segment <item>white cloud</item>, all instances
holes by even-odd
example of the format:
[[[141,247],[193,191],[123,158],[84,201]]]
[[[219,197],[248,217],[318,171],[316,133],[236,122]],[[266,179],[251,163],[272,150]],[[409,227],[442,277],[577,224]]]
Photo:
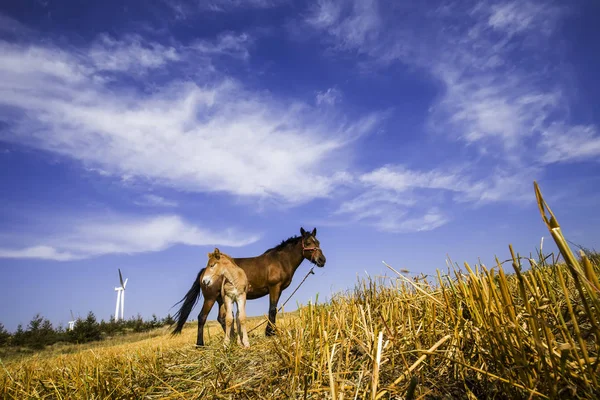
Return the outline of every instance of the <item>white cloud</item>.
[[[391,216],[382,218],[374,225],[379,229],[386,232],[398,233],[421,232],[433,230],[442,226],[449,222],[449,218],[442,213],[436,208],[432,208],[423,214],[407,218],[398,218],[392,214]]]
[[[378,2],[375,0],[344,0],[340,1],[324,0],[319,0],[313,8],[311,13],[306,20],[309,25],[321,30],[326,31],[334,40],[334,46],[340,49],[356,49],[372,43],[377,39],[379,30],[382,23],[378,10]]]
[[[248,47],[252,42],[251,38],[247,33],[237,35],[232,33],[226,33],[219,36],[216,41],[200,40],[195,41],[190,47],[192,49],[209,56],[216,55],[226,55],[237,58],[246,59],[249,57]]]
[[[534,201],[532,181],[539,178],[540,169],[535,167],[524,167],[519,171],[497,169],[488,176],[477,179],[473,178],[474,173],[466,169],[435,169],[427,171],[413,170],[401,165],[387,165],[357,177],[359,195],[341,203],[333,214],[334,218],[343,217],[345,221],[362,222],[384,232],[411,232],[433,230],[451,221],[450,214],[441,210],[441,204],[448,205],[452,203],[468,204],[476,206],[500,202],[525,203]]]
[[[494,4],[491,7],[483,9],[484,13],[489,13],[488,24],[495,29],[503,31],[511,36],[522,33],[526,31],[532,31],[544,34],[550,34],[558,17],[560,11],[564,12],[565,10],[559,10],[555,5],[551,5],[545,2],[525,1],[514,1],[510,2]]]
[[[102,70],[134,70],[137,55],[145,54],[139,68],[149,71],[174,61],[183,62],[188,53],[155,45],[140,45],[130,39],[116,41],[104,39],[96,41],[90,55],[47,47],[0,44],[0,106],[5,109],[12,129],[0,132],[2,140],[24,144],[70,157],[83,163],[86,168],[129,179],[147,179],[182,190],[205,192],[226,192],[234,195],[271,198],[292,204],[330,195],[334,187],[346,179],[336,171],[332,172],[326,166],[334,163],[344,169],[344,159],[334,155],[357,138],[374,130],[385,117],[385,113],[373,113],[350,121],[335,112],[323,112],[306,104],[274,98],[267,94],[246,91],[237,81],[219,74],[210,84],[199,84],[193,81],[172,81],[157,88],[151,93],[141,93],[124,84],[117,87],[103,79]],[[214,53],[232,52],[243,54],[241,45],[246,39],[242,37],[222,36],[211,46],[197,42],[194,51],[209,56]],[[100,55],[116,49],[115,57],[102,63]]]
[[[58,251],[54,248],[49,246],[36,246],[16,250],[12,249],[6,249],[0,248],[0,258],[21,259],[40,259],[60,261],[68,261],[81,258],[71,253]]]
[[[346,224],[349,220],[355,223],[362,223],[371,226],[380,231],[394,233],[403,233],[433,230],[447,223],[450,219],[436,207],[429,207],[423,199],[411,193],[397,193],[379,188],[364,192],[352,199],[342,203],[338,209],[334,212],[332,221],[340,218]]]
[[[434,189],[442,189],[454,191],[464,191],[466,187],[474,186],[456,174],[433,170],[425,172],[410,170],[402,166],[385,166],[362,175],[358,178],[365,184],[386,190],[392,190],[396,192],[404,192],[408,190],[417,188]]]
[[[178,60],[180,56],[174,47],[169,47],[156,43],[148,42],[138,35],[128,35],[119,40],[113,38],[105,34],[100,36],[88,51],[89,60],[98,71],[133,71],[138,73],[163,66],[169,62]]]
[[[174,201],[166,199],[164,197],[153,194],[145,194],[138,200],[134,201],[134,204],[142,206],[168,207],[177,207],[178,203]]]
[[[81,259],[110,254],[131,254],[164,250],[174,245],[181,244],[192,246],[214,245],[235,246],[244,246],[258,240],[260,236],[243,234],[232,229],[221,232],[215,232],[197,227],[175,215],[163,215],[144,218],[121,217],[74,221],[71,231],[38,240],[41,244],[20,249],[0,248],[0,258],[32,258],[62,261]]]
[[[435,206],[431,206],[433,195],[422,193],[422,189],[457,191],[470,191],[469,185],[457,175],[440,173],[436,171],[426,172],[412,171],[402,166],[389,165],[361,175],[357,178],[363,192],[353,198],[342,203],[334,213],[334,217],[342,216],[355,222],[361,222],[371,226],[380,231],[396,233],[412,232],[432,230],[447,223],[450,219]]]
[[[560,124],[553,124],[547,131],[543,133],[541,145],[544,151],[540,158],[540,162],[549,164],[552,163],[588,160],[596,161],[600,159],[600,136],[595,126],[564,126]]]
[[[341,93],[338,89],[334,88],[328,88],[325,92],[321,91],[317,92],[316,99],[316,105],[327,105],[332,106],[339,102],[341,97]]]
[[[259,9],[267,9],[277,7],[288,2],[290,0],[205,0],[197,2],[193,2],[174,0],[163,0],[164,5],[168,7],[178,20],[184,20],[203,12],[230,12],[238,10]]]
[[[265,9],[279,6],[287,2],[289,0],[209,0],[197,3],[199,8],[199,9],[223,12],[238,9],[248,9],[252,8]]]
[[[538,91],[530,87],[524,87],[522,81],[509,78],[498,80],[491,80],[484,76],[475,76],[471,78],[462,78],[459,82],[447,81],[447,90],[443,100],[433,109],[437,126],[454,127],[457,137],[469,143],[476,143],[484,148],[490,146],[490,140],[495,140],[507,150],[513,150],[518,146],[522,144],[524,139],[539,134],[544,127],[551,113],[555,111],[560,98],[557,93]]]

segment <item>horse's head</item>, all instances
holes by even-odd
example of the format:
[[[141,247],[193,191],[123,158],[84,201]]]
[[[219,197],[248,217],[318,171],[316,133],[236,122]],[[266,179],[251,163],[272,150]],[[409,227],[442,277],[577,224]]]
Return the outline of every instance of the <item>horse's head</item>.
[[[208,253],[208,262],[203,275],[202,282],[204,285],[209,286],[220,277],[224,274],[226,257],[222,257],[222,254],[218,248],[216,248],[212,253]]]
[[[317,231],[315,227],[312,232],[308,232],[301,228],[302,251],[304,257],[319,267],[324,267],[326,262],[326,258],[323,253],[320,247],[320,244],[316,237]]]

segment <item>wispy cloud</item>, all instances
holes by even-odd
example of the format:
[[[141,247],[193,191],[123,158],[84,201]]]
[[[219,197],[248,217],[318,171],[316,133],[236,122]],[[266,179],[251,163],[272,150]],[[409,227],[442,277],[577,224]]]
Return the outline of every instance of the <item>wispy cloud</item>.
[[[431,125],[448,138],[457,139],[478,147],[487,155],[490,147],[501,145],[513,153],[530,138],[538,139],[558,118],[563,125],[569,126],[566,102],[562,95],[560,75],[553,66],[557,50],[550,42],[556,25],[567,12],[565,8],[544,1],[528,0],[523,2],[503,1],[482,2],[475,5],[467,2],[447,3],[432,9],[429,5],[391,5],[369,0],[321,0],[306,21],[308,25],[326,33],[335,50],[359,52],[366,55],[375,63],[385,65],[396,62],[417,66],[430,73],[445,86],[443,92],[431,109]],[[525,54],[529,56],[530,62],[515,62]],[[504,158],[504,151],[497,156]]]
[[[339,89],[333,88],[329,88],[325,91],[321,91],[317,92],[316,99],[316,105],[328,105],[332,106],[339,102],[342,95]]]
[[[411,170],[402,166],[390,166],[382,167],[360,176],[360,181],[367,185],[386,190],[390,190],[399,193],[418,188],[425,189],[442,189],[456,191],[463,191],[474,185],[466,181],[457,174],[439,171],[435,170],[423,172]]]
[[[564,126],[560,124],[553,124],[542,135],[541,147],[544,150],[540,158],[540,162],[544,163],[575,162],[575,161],[588,160],[598,161],[600,158],[600,136],[596,127],[590,126]]]
[[[539,173],[539,169],[535,167],[527,167],[518,172],[498,169],[488,176],[481,178],[474,178],[474,173],[466,169],[436,169],[425,171],[408,168],[402,165],[387,165],[358,176],[356,180],[358,195],[343,202],[333,213],[334,222],[337,217],[342,216],[355,222],[361,222],[383,231],[398,232],[424,231],[434,229],[451,221],[453,217],[447,212],[443,211],[443,207],[453,203],[460,204],[469,204],[475,207],[497,202],[528,203],[532,202],[531,183]]]
[[[0,34],[6,34],[11,35],[16,37],[20,37],[32,34],[33,32],[32,30],[18,21],[10,17],[0,13]]]
[[[429,4],[388,3],[368,0],[321,0],[311,10],[304,23],[324,34],[323,43],[335,52],[362,54],[359,66],[365,73],[394,63],[420,68],[443,87],[431,105],[428,126],[437,139],[464,144],[466,155],[476,151],[475,157],[457,158],[453,167],[441,169],[437,164],[425,162],[421,165],[385,166],[359,176],[364,191],[339,207],[337,213],[347,213],[383,229],[397,229],[404,222],[403,229],[413,229],[421,225],[438,226],[448,220],[436,207],[452,202],[479,205],[502,201],[519,202],[530,201],[531,181],[543,175],[546,163],[592,160],[599,155],[600,136],[596,127],[569,122],[568,101],[563,94],[563,81],[554,61],[560,58],[557,48],[551,44],[557,23],[569,12],[567,8],[541,1],[449,2],[433,7]],[[414,205],[398,205],[399,197],[404,201]],[[424,215],[429,215],[430,224],[425,223]],[[436,210],[428,213],[426,207]]]
[[[118,40],[108,35],[102,34],[96,41],[88,51],[88,58],[83,62],[88,61],[96,68],[100,71],[132,71],[141,72],[160,67],[169,62],[178,60],[180,56],[174,47],[146,41],[139,35],[128,35]]]
[[[59,251],[52,247],[48,246],[36,246],[19,249],[10,249],[0,248],[0,258],[19,259],[41,259],[59,261],[69,261],[81,258],[80,256],[67,252]]]
[[[215,232],[195,226],[176,215],[161,215],[147,218],[131,217],[117,217],[75,221],[69,230],[64,233],[45,238],[38,239],[39,244],[17,249],[0,248],[0,258],[32,258],[62,261],[75,260],[110,254],[133,254],[145,252],[161,251],[178,244],[193,246],[212,245],[237,246],[244,246],[258,240],[259,236],[255,234],[249,235],[232,229],[222,232]]]
[[[229,52],[244,54],[243,45],[248,39],[244,36],[219,36],[214,42],[195,42],[192,55],[187,48],[172,48],[127,37],[118,41],[101,36],[88,52],[60,50],[53,46],[0,44],[0,107],[10,111],[6,120],[11,126],[11,133],[0,133],[3,140],[22,143],[73,158],[83,163],[87,168],[101,170],[114,176],[132,179],[148,179],[177,189],[206,192],[224,192],[236,195],[275,199],[291,204],[328,196],[336,185],[343,183],[345,174],[325,168],[328,163],[335,162],[343,168],[344,160],[334,154],[357,138],[374,130],[385,117],[385,113],[372,113],[351,120],[334,111],[323,112],[311,105],[246,90],[237,80],[217,71],[210,83],[173,79],[157,87],[150,93],[142,92],[122,81],[116,87],[103,71],[131,71],[139,69],[151,74],[152,70],[167,65],[196,61],[198,53],[206,57]],[[113,58],[100,57],[113,52]],[[244,139],[244,146],[239,146],[240,137]],[[301,181],[311,183],[298,186]]]
[[[267,9],[281,6],[289,2],[289,0],[211,0],[196,2],[190,2],[178,0],[164,0],[163,3],[174,15],[177,20],[184,20],[195,16],[202,12],[216,12],[220,13],[237,11],[241,10],[258,9]]]
[[[230,32],[219,35],[216,40],[196,40],[190,47],[202,54],[210,56],[217,55],[227,55],[236,58],[246,59],[249,58],[249,54],[248,47],[253,43],[252,39],[249,35],[244,33],[240,34],[235,34]]]
[[[330,42],[335,49],[342,50],[356,50],[367,51],[366,47],[376,42],[378,36],[383,22],[380,15],[377,0],[344,0],[338,1],[320,0],[313,5],[309,14],[305,22],[310,26],[326,32],[332,40]]]
[[[135,201],[134,200],[134,204],[142,206],[166,207],[177,207],[178,203],[174,201],[166,199],[164,197],[153,194],[145,194],[139,199]]]
[[[211,0],[198,3],[199,9],[223,12],[239,9],[247,9],[254,8],[263,9],[275,7],[288,3],[289,0]]]
[[[435,207],[430,209],[423,214],[406,218],[396,218],[393,214],[387,218],[385,217],[376,222],[375,227],[383,231],[397,233],[420,232],[433,230],[442,226],[449,222],[451,220],[439,210]]]
[[[337,220],[347,224],[349,220],[355,223],[362,223],[373,227],[378,230],[393,233],[402,233],[424,231],[435,229],[449,222],[450,218],[437,208],[421,200],[420,204],[417,196],[412,193],[397,193],[393,191],[376,188],[364,192],[354,198],[344,202],[340,206],[334,213],[329,222],[335,224]]]
[[[511,36],[528,31],[534,31],[541,34],[550,35],[554,28],[556,21],[560,18],[560,14],[566,12],[565,8],[559,8],[554,4],[550,4],[546,2],[524,1],[509,1],[504,3],[500,2],[487,7],[486,6],[476,7],[475,11],[481,10],[482,14],[488,15],[487,24],[496,30],[500,30]]]

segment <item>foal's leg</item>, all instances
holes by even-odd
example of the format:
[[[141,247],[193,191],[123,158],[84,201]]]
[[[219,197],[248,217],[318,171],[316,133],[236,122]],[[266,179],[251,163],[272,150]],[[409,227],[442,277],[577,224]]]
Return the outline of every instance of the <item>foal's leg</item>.
[[[236,324],[235,317],[236,319],[234,308],[234,302],[233,300],[230,307],[231,307],[232,320],[231,325],[229,329],[230,333],[230,340],[235,340],[236,334]]]
[[[233,328],[233,313],[232,300],[228,297],[226,296],[224,300],[226,313],[226,319],[225,317],[226,325],[224,343],[226,345],[230,344],[230,339],[231,331]]]
[[[277,305],[281,295],[281,285],[270,287],[269,292],[269,296],[270,300],[269,311],[268,317],[269,321],[267,324],[266,330],[265,332],[266,336],[270,336],[275,335],[275,325],[276,321]]]
[[[237,320],[238,324],[238,338],[242,337],[241,343],[245,347],[250,347],[249,343],[246,325],[246,313],[245,309],[246,303],[246,295],[241,295],[238,299],[238,316]]]
[[[198,316],[198,326],[197,341],[196,346],[204,346],[203,333],[204,326],[206,322],[208,315],[214,304],[215,299],[205,297],[203,305],[201,310]]]
[[[238,345],[242,346],[242,334],[240,328],[240,321],[239,298],[236,300],[237,308],[235,316],[235,323],[237,334],[237,341]]]

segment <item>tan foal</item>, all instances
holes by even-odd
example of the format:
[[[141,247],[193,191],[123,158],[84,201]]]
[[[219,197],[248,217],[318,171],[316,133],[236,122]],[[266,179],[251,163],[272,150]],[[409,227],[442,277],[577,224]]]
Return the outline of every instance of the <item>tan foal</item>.
[[[208,262],[202,278],[202,283],[207,286],[221,284],[221,296],[223,300],[225,308],[226,324],[224,344],[228,345],[230,341],[230,336],[235,334],[235,325],[237,325],[238,337],[238,343],[245,347],[249,347],[249,343],[246,326],[246,312],[245,310],[248,287],[248,280],[245,271],[237,265],[230,256],[220,252],[219,248],[215,248],[214,252],[208,254]],[[233,303],[237,303],[236,324],[233,323]]]

